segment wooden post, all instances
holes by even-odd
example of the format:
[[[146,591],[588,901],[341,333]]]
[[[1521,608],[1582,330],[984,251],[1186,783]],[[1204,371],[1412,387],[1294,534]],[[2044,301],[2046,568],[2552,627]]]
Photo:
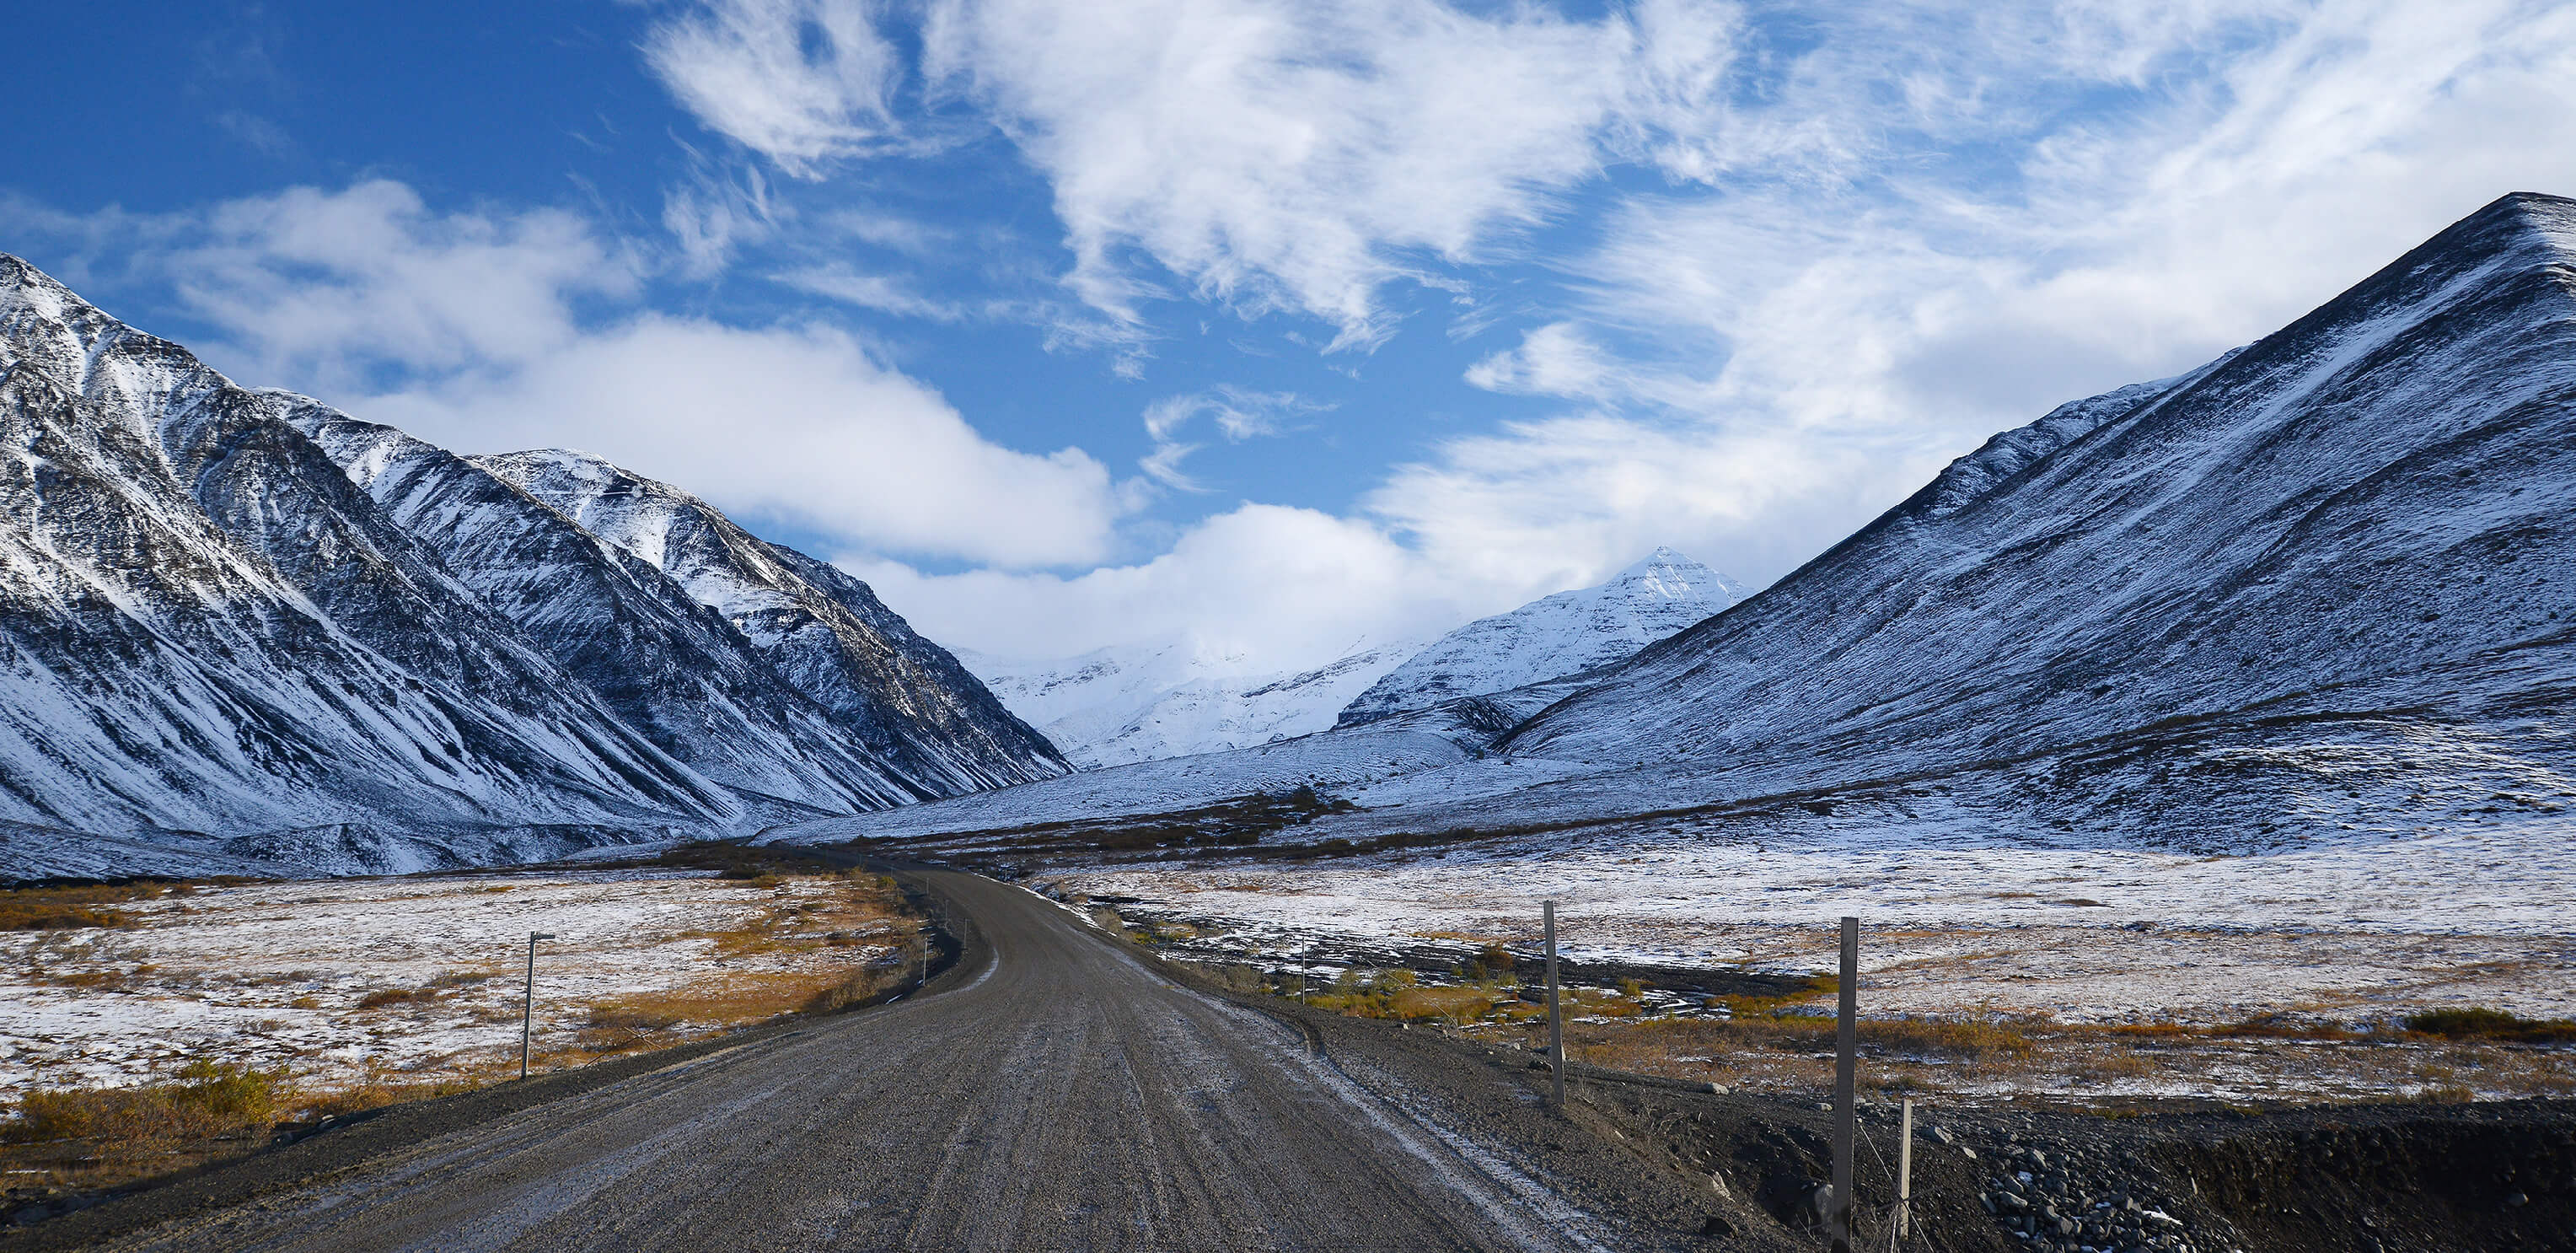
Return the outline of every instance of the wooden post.
[[[525,990],[523,1000],[523,1021],[521,1079],[525,1079],[529,1076],[532,1029],[533,985],[534,960],[538,941],[556,937],[551,933],[531,932],[529,938]]]
[[[1832,1179],[1826,1223],[1833,1253],[1851,1253],[1853,1233],[1856,1070],[1857,1052],[1856,1009],[1858,918],[1845,916],[1840,921],[1841,949],[1834,1114]]]
[[[1564,1060],[1555,927],[1555,903],[1551,900],[1543,904],[1545,940],[1545,973],[1549,1020],[1549,1048],[1552,1076],[1552,1102],[1561,1109],[1565,1101]]]
[[[1898,1170],[1898,1204],[1894,1229],[1894,1240],[1901,1241],[1908,1237],[1910,1226],[1910,1193],[1911,1147],[1914,1106],[1913,1098],[1905,1098],[1902,1103]]]

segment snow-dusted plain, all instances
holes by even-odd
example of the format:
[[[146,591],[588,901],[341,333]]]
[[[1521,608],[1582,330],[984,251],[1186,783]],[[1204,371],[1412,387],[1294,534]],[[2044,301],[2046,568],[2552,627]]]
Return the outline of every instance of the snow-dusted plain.
[[[1048,871],[1043,882],[1065,893],[1137,899],[1156,914],[1222,924],[1252,949],[1288,953],[1320,939],[1385,947],[1427,937],[1492,937],[1525,949],[1537,944],[1541,901],[1557,900],[1562,951],[1577,960],[1808,974],[1832,968],[1834,919],[1854,914],[1868,924],[1866,1008],[1871,1013],[2045,1012],[2065,1021],[2182,1020],[2225,1023],[2281,1011],[2371,1014],[2474,1003],[2552,1018],[2576,1013],[2576,944],[2568,914],[2576,883],[2567,823],[2533,821],[2408,841],[2346,842],[2232,858],[2068,844],[2000,843],[1973,834],[1915,829],[1706,837],[1637,832],[1574,851],[1526,842],[1434,855],[1290,866],[1108,866]]]
[[[224,887],[118,907],[137,916],[137,928],[0,933],[0,1100],[40,1087],[137,1083],[196,1059],[288,1068],[305,1091],[327,1091],[370,1080],[399,1083],[484,1074],[517,1058],[527,935],[540,930],[556,936],[539,947],[534,1049],[541,1056],[573,1046],[593,1004],[685,988],[702,994],[734,982],[816,975],[891,960],[913,937],[895,921],[833,945],[803,944],[727,956],[713,936],[782,909],[824,901],[843,889],[835,880],[790,878],[776,888],[754,888],[705,873],[661,870],[604,870],[320,881]],[[368,993],[433,988],[437,999],[361,1009]],[[675,1036],[713,1025],[680,1023]]]

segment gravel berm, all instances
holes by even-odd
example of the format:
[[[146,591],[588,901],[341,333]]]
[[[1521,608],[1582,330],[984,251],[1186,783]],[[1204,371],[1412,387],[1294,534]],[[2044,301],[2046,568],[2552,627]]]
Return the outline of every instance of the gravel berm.
[[[914,867],[904,877],[936,900],[959,959],[919,994],[893,1003],[612,1066],[410,1107],[17,1233],[8,1247],[349,1250],[416,1249],[1312,1250],[1367,1251],[1748,1248],[1773,1243],[1722,1218],[1706,1184],[1649,1159],[1579,1106],[1566,1115],[1545,1108],[1526,1054],[1472,1050],[1431,1036],[1240,1001],[1187,985],[1186,977],[1023,889],[959,871]]]

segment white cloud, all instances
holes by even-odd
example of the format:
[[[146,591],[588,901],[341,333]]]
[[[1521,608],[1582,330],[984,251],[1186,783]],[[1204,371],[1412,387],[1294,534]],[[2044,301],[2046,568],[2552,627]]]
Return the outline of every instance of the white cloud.
[[[988,108],[1049,179],[1077,262],[1075,285],[1098,307],[1132,313],[1135,298],[1149,291],[1122,254],[1138,249],[1198,293],[1250,312],[1285,308],[1336,323],[1342,344],[1374,342],[1389,330],[1376,289],[1421,268],[1417,255],[1455,263],[1482,255],[1498,232],[1542,220],[1555,206],[1554,194],[1592,177],[1601,162],[1595,139],[1615,121],[1640,130],[1647,115],[1622,115],[1640,96],[1704,81],[1696,62],[1723,55],[1723,24],[1688,23],[1694,46],[1657,45],[1659,76],[1643,83],[1634,73],[1640,29],[1621,16],[1586,24],[1526,6],[1473,15],[1434,0],[1367,0],[1305,5],[1268,0],[1171,0],[1106,6],[1051,0],[939,0],[927,26],[929,71]]]
[[[1178,433],[1204,416],[1229,443],[1284,433],[1296,419],[1326,411],[1334,406],[1309,401],[1292,392],[1260,392],[1227,383],[1204,391],[1165,398],[1148,406],[1143,415],[1146,430],[1155,447],[1139,464],[1146,477],[1176,490],[1198,492],[1209,490],[1180,472],[1180,462],[1202,445],[1179,442]]]
[[[688,179],[665,189],[662,223],[679,249],[683,272],[694,278],[710,278],[723,270],[739,248],[770,238],[779,225],[780,212],[772,197],[768,183],[754,166],[727,173],[694,149],[688,149],[693,171]]]
[[[306,188],[222,203],[204,214],[137,222],[148,236],[139,264],[161,267],[188,308],[222,328],[261,381],[288,378],[321,387],[347,390],[385,366],[441,371],[555,351],[576,336],[568,306],[580,297],[631,297],[641,284],[642,264],[624,248],[598,237],[581,218],[551,209],[504,215],[430,213],[410,187],[378,179],[335,192]]]
[[[950,556],[1005,566],[1088,564],[1109,555],[1119,508],[1107,470],[1078,448],[1034,456],[987,442],[932,389],[883,365],[847,334],[819,327],[746,329],[647,315],[586,336],[565,350],[502,371],[366,399],[357,409],[451,447],[561,445],[598,453],[641,473],[675,483],[734,511],[764,515],[883,549]]]
[[[559,212],[431,214],[405,186],[373,181],[339,192],[305,189],[219,205],[207,214],[121,223],[142,261],[174,285],[181,302],[224,333],[208,354],[247,382],[292,386],[463,452],[493,452],[548,445],[575,446],[696,492],[725,508],[774,517],[877,549],[1015,566],[1095,563],[1111,554],[1116,520],[1131,508],[1099,462],[1073,447],[1035,455],[985,439],[933,389],[899,372],[849,333],[812,324],[742,327],[633,309],[643,268],[628,251],[599,238],[584,220]]]
[[[712,129],[765,156],[793,176],[817,175],[832,159],[867,151],[898,132],[891,101],[904,73],[899,53],[877,28],[875,5],[863,0],[706,0],[654,25],[643,44],[646,62],[679,102]]]
[[[966,317],[968,311],[957,302],[926,297],[893,276],[863,272],[848,264],[833,262],[807,269],[783,270],[770,275],[771,280],[796,289],[861,308],[903,316],[951,323]]]
[[[1613,366],[1578,326],[1569,321],[1558,321],[1530,330],[1516,348],[1495,353],[1470,366],[1464,376],[1469,385],[1496,392],[1576,398],[1600,398],[1613,378]]]
[[[1190,528],[1170,550],[1142,564],[1106,567],[1073,576],[985,571],[926,576],[911,566],[862,554],[840,558],[930,638],[1006,657],[1040,659],[1069,656],[1111,645],[1180,639],[1224,653],[1259,659],[1259,668],[1284,670],[1328,662],[1360,644],[1433,637],[1469,617],[1515,604],[1536,592],[1526,575],[1483,586],[1460,582],[1368,523],[1304,509],[1248,503]]]
[[[1536,585],[1546,590],[1587,584],[1662,545],[1671,545],[1738,579],[1759,586],[1813,554],[1812,536],[1824,528],[1840,528],[1912,490],[1941,466],[1943,455],[1903,436],[1820,445],[1782,427],[1665,425],[1599,412],[1508,426],[1495,434],[1448,441],[1434,459],[1398,467],[1365,501],[1368,511],[1408,541],[1430,567],[1465,586]]]

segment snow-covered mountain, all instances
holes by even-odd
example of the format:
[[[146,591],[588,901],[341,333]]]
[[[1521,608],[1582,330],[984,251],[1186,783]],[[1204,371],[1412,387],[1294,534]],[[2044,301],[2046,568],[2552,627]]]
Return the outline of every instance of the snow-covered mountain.
[[[2443,721],[2517,716],[2545,693],[2565,691],[2576,607],[2576,273],[2576,202],[2519,195],[2480,211],[2286,329],[2182,377],[2073,404],[1962,459],[1909,500],[1734,612],[1659,645],[1513,736],[1513,751],[1648,760],[1677,757],[1798,758],[1819,782],[2066,747],[2114,734],[2238,719],[2396,713]]]
[[[1012,711],[1044,733],[1074,764],[1087,769],[1255,746],[1327,729],[1345,704],[1421,647],[1417,640],[1382,644],[1361,641],[1330,663],[1307,670],[1281,672],[1262,669],[1245,657],[1184,642],[1102,649],[1070,659],[1028,662],[958,650],[958,655]]]
[[[0,254],[0,821],[17,824],[0,870],[45,863],[44,841],[112,834],[169,850],[166,863],[369,869],[547,855],[606,841],[836,812],[1062,772],[1052,750],[880,607],[881,622],[846,613],[911,662],[886,672],[907,708],[932,710],[887,753],[826,699],[783,699],[808,689],[796,666],[759,647],[648,562],[630,560],[533,497],[461,460],[289,394],[240,389],[176,345],[125,327],[18,259]],[[796,579],[818,600],[875,603],[846,575],[800,567]]]
[[[2512,857],[2576,830],[2576,204],[2576,200],[2517,194],[2485,207],[2288,327],[2187,374],[2070,404],[1961,458],[1911,498],[1761,593],[1620,663],[1573,680],[1468,700],[1247,753],[1133,765],[979,797],[818,825],[833,834],[922,834],[1188,808],[1302,776],[1360,805],[1299,828],[1298,842],[1509,833],[1516,838],[1775,839],[1806,830],[1850,838],[2044,843],[2145,841],[2204,853],[2451,836],[2491,873],[2514,874]],[[2341,906],[2306,898],[2280,902],[2286,916]]]
[[[881,762],[887,778],[920,800],[1063,774],[1069,766],[1050,743],[1014,716],[948,651],[918,635],[862,582],[824,561],[751,536],[718,511],[680,490],[577,453],[545,451],[476,458],[473,463],[544,502],[615,549],[659,572],[726,621],[779,681],[823,710],[841,737]]]
[[[1378,680],[1340,712],[1336,725],[1353,726],[1463,697],[1493,694],[1580,673],[1629,658],[1644,648],[1720,612],[1749,594],[1737,582],[1666,547],[1661,547],[1601,585],[1553,594],[1505,613],[1473,621],[1426,647]]]

